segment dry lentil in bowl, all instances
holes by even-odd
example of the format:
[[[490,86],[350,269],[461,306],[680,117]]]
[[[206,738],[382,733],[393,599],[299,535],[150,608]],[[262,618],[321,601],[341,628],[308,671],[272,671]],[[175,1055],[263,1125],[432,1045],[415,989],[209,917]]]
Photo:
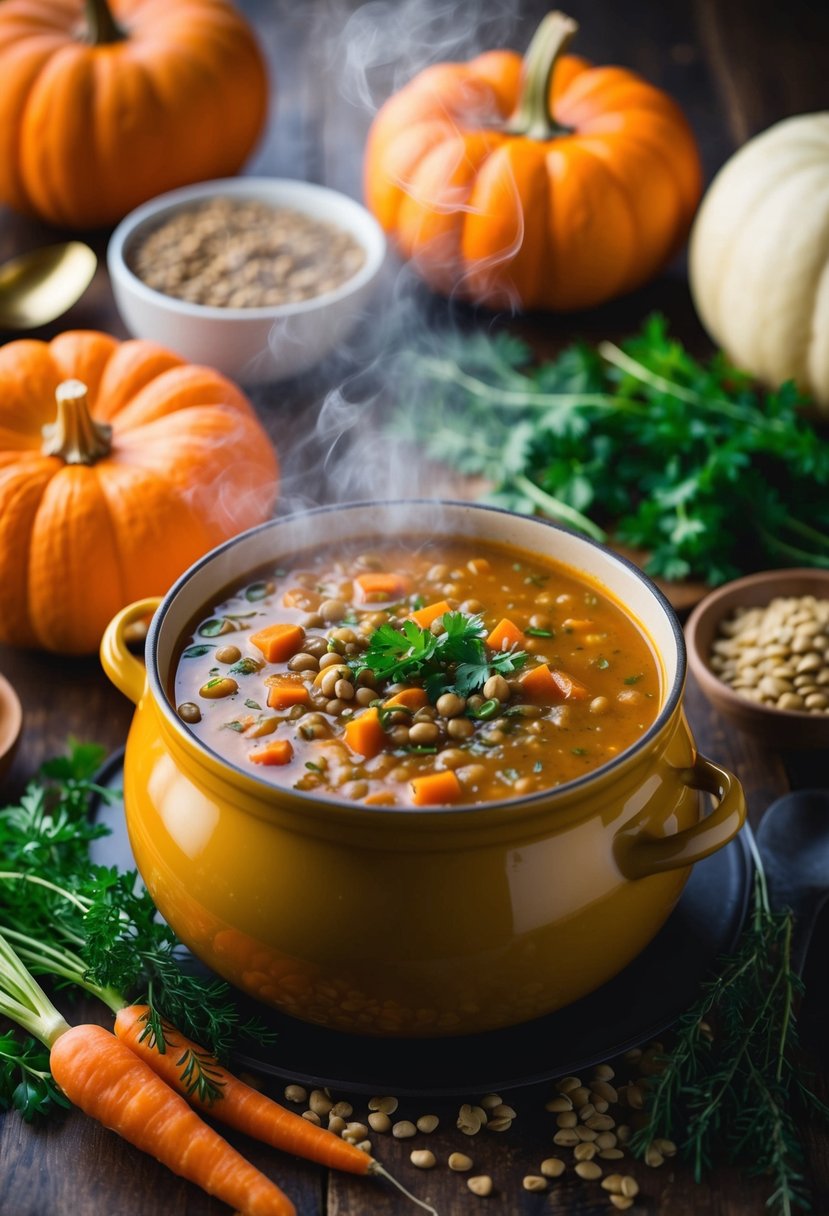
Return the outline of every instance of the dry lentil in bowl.
[[[819,714],[829,713],[829,601],[809,595],[773,598],[765,607],[740,607],[723,619],[713,642],[709,665],[718,678],[746,699],[778,709]]]
[[[637,741],[658,716],[660,673],[648,640],[613,599],[563,566],[502,546],[410,536],[399,542],[316,550],[249,580],[203,616],[183,645],[173,681],[178,715],[205,743],[228,760],[279,785],[373,805],[410,806],[483,803],[539,793],[597,769]]]
[[[127,251],[126,264],[141,281],[160,293],[199,305],[223,308],[251,308],[280,306],[314,298],[340,287],[364,265],[366,254],[361,244],[345,229],[290,208],[272,206],[254,199],[238,197],[214,197],[177,209],[153,227],[138,235]]]

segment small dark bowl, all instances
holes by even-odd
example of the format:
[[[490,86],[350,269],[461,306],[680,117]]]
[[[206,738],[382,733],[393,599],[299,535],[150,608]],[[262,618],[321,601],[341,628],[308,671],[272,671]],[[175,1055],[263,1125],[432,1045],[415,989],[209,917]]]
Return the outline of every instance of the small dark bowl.
[[[780,709],[748,700],[722,681],[710,668],[710,658],[721,621],[739,607],[763,607],[777,597],[796,597],[811,595],[821,599],[829,599],[829,570],[798,568],[763,572],[730,582],[712,592],[701,601],[690,615],[685,628],[689,667],[708,700],[720,714],[754,737],[777,748],[803,749],[829,747],[829,712],[821,713]]]

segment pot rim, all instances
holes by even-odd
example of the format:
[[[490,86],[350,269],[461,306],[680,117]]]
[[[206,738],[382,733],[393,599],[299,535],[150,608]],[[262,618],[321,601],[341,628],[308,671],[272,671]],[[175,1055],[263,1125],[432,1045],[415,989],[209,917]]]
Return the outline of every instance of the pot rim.
[[[331,811],[355,811],[354,802],[275,785],[256,774],[247,772],[210,747],[187,729],[176,713],[160,679],[158,657],[159,639],[164,620],[175,598],[197,571],[245,538],[296,518],[323,517],[330,513],[357,509],[407,506],[456,507],[532,521],[543,527],[574,536],[633,574],[651,595],[668,620],[677,650],[676,674],[656,719],[635,743],[601,766],[575,779],[536,793],[466,806],[429,806],[416,808],[414,814],[433,816],[463,816],[502,806],[514,811],[523,811],[554,802],[563,803],[598,779],[604,780],[630,766],[658,737],[679,707],[686,677],[687,657],[683,631],[675,611],[665,595],[634,562],[593,539],[546,518],[521,516],[504,508],[455,499],[410,498],[359,500],[302,509],[268,521],[240,533],[210,550],[184,571],[170,588],[152,618],[147,637],[145,653],[148,686],[157,708],[175,734],[198,754],[226,769],[230,778],[239,779],[270,802],[276,797],[281,802]],[[360,805],[359,810],[383,818],[413,815],[412,807]]]

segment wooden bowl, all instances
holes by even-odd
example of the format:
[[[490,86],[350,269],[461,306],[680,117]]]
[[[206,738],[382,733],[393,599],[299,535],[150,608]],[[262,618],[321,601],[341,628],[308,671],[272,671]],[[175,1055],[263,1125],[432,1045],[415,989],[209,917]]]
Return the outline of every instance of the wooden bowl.
[[[0,674],[0,780],[4,777],[10,767],[22,728],[22,707],[12,685]]]
[[[754,702],[742,696],[719,678],[709,666],[712,649],[721,621],[739,607],[766,606],[773,598],[812,595],[821,599],[829,599],[829,570],[798,568],[762,572],[730,582],[714,591],[698,604],[688,619],[685,630],[689,665],[703,692],[715,709],[741,729],[775,748],[803,749],[829,747],[829,712],[816,713],[794,710],[784,710]]]

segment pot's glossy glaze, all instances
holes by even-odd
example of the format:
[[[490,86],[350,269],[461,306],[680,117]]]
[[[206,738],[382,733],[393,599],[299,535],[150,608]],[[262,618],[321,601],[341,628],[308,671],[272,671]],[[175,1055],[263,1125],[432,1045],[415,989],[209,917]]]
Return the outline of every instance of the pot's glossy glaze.
[[[578,999],[617,973],[650,941],[676,904],[692,863],[725,844],[739,829],[746,814],[741,788],[729,774],[697,755],[680,705],[685,666],[681,632],[665,600],[637,570],[599,546],[546,524],[464,504],[422,505],[428,524],[414,524],[409,503],[406,529],[492,539],[548,555],[584,571],[622,602],[651,638],[663,669],[664,692],[660,714],[650,732],[611,765],[543,795],[480,807],[415,811],[324,801],[269,785],[225,762],[196,741],[176,716],[165,693],[177,643],[191,617],[231,581],[298,548],[378,532],[378,504],[278,520],[225,545],[196,566],[172,589],[155,615],[149,636],[147,676],[123,643],[126,625],[158,607],[158,600],[134,604],[113,620],[102,645],[102,660],[113,681],[138,703],[125,760],[125,800],[130,838],[138,867],[161,913],[196,955],[249,994],[299,1018],[366,1034],[429,1035],[473,1032],[521,1022]],[[700,789],[715,794],[717,807],[704,818]]]

